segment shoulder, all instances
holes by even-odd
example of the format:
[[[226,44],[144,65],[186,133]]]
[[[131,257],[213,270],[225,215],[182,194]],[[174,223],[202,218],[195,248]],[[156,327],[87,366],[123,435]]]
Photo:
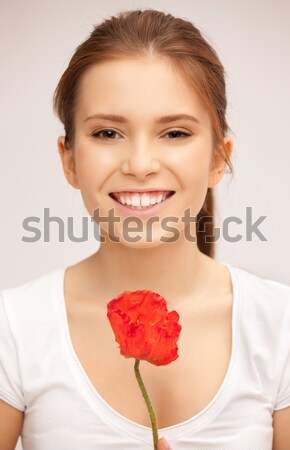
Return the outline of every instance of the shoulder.
[[[229,267],[232,271],[234,291],[236,298],[237,321],[243,341],[248,343],[249,348],[257,349],[262,347],[273,354],[283,348],[286,353],[290,350],[290,286],[272,279],[262,277],[244,269],[236,267]]]
[[[56,280],[57,277],[61,275],[64,271],[64,269],[56,269],[24,283],[8,288],[0,290],[1,294],[4,299],[9,299],[9,301],[15,301],[27,297],[32,298],[44,289],[50,288]]]
[[[243,364],[247,366],[253,378],[258,379],[261,388],[265,396],[270,399],[274,409],[278,409],[290,405],[290,286],[272,279],[262,277],[241,268],[231,267],[235,283],[238,302],[238,318],[237,322],[239,346],[242,355],[244,355]]]
[[[241,268],[231,267],[236,291],[238,312],[237,317],[237,321],[242,341],[246,346],[248,350],[252,349],[252,354],[262,353],[266,363],[277,358],[287,358],[290,350],[290,287],[283,283],[268,278],[264,278]]]
[[[231,267],[233,275],[235,278],[240,297],[244,307],[248,310],[258,310],[262,313],[267,314],[273,314],[273,318],[277,318],[286,313],[290,314],[290,286],[272,279],[260,276],[245,269],[235,267]]]
[[[29,319],[36,319],[37,317],[44,316],[48,309],[51,305],[57,291],[61,287],[63,277],[64,269],[56,269],[25,283],[9,288],[0,290],[0,321],[5,313],[10,323],[18,321],[19,324],[23,324]]]
[[[58,269],[15,287],[0,290],[0,397],[13,406],[24,412],[28,400],[26,396],[38,375],[44,378],[40,367],[49,367],[49,363],[44,359],[50,354],[47,350],[49,345],[49,349],[59,346],[58,336],[56,331],[58,328],[57,303],[61,290],[63,269]]]

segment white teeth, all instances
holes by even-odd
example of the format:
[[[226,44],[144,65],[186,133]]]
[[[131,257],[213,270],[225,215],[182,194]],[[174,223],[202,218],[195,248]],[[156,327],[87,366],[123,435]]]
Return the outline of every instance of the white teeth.
[[[132,201],[129,195],[125,195],[127,196],[123,197],[125,201],[125,204],[130,205],[132,204]],[[122,198],[121,195],[120,197]]]
[[[160,203],[162,200],[164,196],[164,199],[166,195],[162,194],[160,194],[157,198],[156,200],[156,197],[152,197],[150,201],[151,205],[155,203],[152,203],[153,199],[155,202],[156,203]]]
[[[139,195],[134,195],[130,198],[132,198],[132,206],[140,206],[140,199]]]
[[[166,199],[167,193],[160,194],[157,196],[151,196],[145,193],[143,194],[123,194],[117,193],[119,194],[115,194],[121,204],[126,205],[134,207],[147,207],[151,205],[154,205],[161,202]]]
[[[147,195],[143,195],[141,198],[141,206],[146,207],[144,206],[149,206],[150,204],[150,197]]]

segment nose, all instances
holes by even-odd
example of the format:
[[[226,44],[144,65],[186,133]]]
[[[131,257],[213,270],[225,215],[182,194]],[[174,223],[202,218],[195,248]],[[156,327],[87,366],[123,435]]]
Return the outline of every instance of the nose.
[[[154,150],[153,146],[148,143],[142,141],[136,142],[136,141],[127,148],[127,153],[123,160],[121,165],[121,169],[122,173],[127,174],[133,175],[141,180],[146,178],[149,174],[157,173],[160,169],[160,163]]]

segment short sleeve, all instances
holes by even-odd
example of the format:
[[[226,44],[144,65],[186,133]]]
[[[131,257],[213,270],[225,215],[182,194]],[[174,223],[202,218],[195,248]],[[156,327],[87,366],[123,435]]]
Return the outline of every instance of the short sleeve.
[[[281,330],[280,349],[280,354],[278,359],[279,363],[277,366],[279,369],[279,381],[278,388],[274,410],[279,410],[290,406],[290,288],[289,291],[289,298],[288,307],[284,317]]]
[[[12,406],[22,411],[25,411],[25,403],[21,385],[21,381],[17,351],[17,350],[10,327],[5,306],[5,304],[2,291],[0,294],[0,398]]]

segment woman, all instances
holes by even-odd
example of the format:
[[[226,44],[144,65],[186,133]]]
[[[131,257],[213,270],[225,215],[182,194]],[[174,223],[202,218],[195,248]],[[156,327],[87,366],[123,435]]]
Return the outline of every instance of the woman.
[[[1,294],[0,407],[0,449],[13,449],[21,432],[23,449],[139,449],[152,449],[151,423],[134,375],[133,360],[121,357],[106,315],[108,301],[126,290],[150,289],[167,299],[168,308],[178,312],[182,329],[178,343],[180,357],[169,365],[157,367],[141,361],[141,371],[157,417],[159,432],[175,450],[202,448],[260,449],[289,450],[290,392],[290,287],[271,280],[265,280],[244,270],[221,264],[214,260],[213,227],[214,204],[213,189],[223,177],[227,166],[231,169],[232,140],[228,135],[224,70],[215,52],[191,23],[155,10],[125,12],[98,25],[87,40],[78,47],[55,90],[54,107],[64,125],[65,135],[58,138],[58,147],[66,178],[73,187],[80,190],[87,210],[100,226],[101,244],[97,252],[77,264],[53,272],[17,288],[3,290]],[[167,448],[161,439],[158,448]]]

